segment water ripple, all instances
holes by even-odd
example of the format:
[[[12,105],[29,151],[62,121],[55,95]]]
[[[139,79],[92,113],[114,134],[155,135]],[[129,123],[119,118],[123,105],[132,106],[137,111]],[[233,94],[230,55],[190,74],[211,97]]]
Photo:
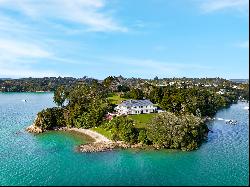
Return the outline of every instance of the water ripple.
[[[54,106],[52,99],[52,94],[43,94],[24,93],[20,94],[0,94],[0,181],[0,185],[247,185],[249,178],[249,149],[249,111],[243,109],[248,105],[245,103],[240,103],[232,106],[228,109],[220,111],[208,125],[212,132],[209,132],[208,141],[201,146],[199,150],[190,152],[173,151],[169,150],[155,151],[144,151],[136,152],[132,150],[116,151],[104,153],[86,154],[80,154],[74,151],[74,146],[79,145],[79,140],[74,136],[61,133],[47,133],[37,136],[27,133],[24,129],[31,124],[34,119],[37,112],[46,107]],[[234,119],[239,122],[236,126],[225,124],[224,119]],[[28,99],[28,103],[20,102],[23,98]]]

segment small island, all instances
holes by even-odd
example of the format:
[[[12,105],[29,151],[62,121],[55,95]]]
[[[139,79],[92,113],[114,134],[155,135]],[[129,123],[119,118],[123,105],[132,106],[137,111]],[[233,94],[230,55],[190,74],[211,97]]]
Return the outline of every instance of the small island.
[[[209,84],[203,84],[204,80],[199,81],[195,80],[176,80],[166,81],[156,78],[153,80],[141,80],[134,84],[130,84],[119,77],[114,77],[110,76],[102,81],[94,80],[86,82],[77,82],[71,85],[61,85],[57,87],[54,93],[54,101],[59,107],[49,108],[45,109],[38,113],[34,123],[27,130],[33,133],[41,133],[50,130],[71,130],[81,132],[93,138],[95,141],[80,146],[76,149],[81,152],[96,152],[107,151],[119,148],[160,149],[164,148],[169,149],[176,149],[187,151],[198,149],[201,144],[206,140],[209,130],[205,122],[213,117],[217,111],[230,105],[248,94],[243,91],[232,86],[232,82],[218,79],[211,79]]]

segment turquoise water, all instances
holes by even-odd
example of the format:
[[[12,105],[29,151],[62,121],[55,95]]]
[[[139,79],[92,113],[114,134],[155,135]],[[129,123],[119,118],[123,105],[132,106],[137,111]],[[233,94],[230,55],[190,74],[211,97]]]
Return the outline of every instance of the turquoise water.
[[[204,143],[199,150],[190,152],[172,151],[139,151],[131,150],[117,151],[102,153],[76,153],[75,146],[87,141],[81,136],[65,132],[51,132],[35,136],[24,131],[24,129],[31,124],[35,117],[37,112],[46,107],[54,106],[51,93],[14,93],[0,94],[0,95],[0,185],[248,185],[249,175],[249,111],[243,108],[249,104],[244,103],[240,103],[233,105],[229,108],[218,112],[215,118],[234,119],[240,123],[234,126],[226,125],[224,121],[215,120],[209,124],[209,128],[214,132],[209,134],[208,142]],[[29,102],[21,102],[25,98]]]

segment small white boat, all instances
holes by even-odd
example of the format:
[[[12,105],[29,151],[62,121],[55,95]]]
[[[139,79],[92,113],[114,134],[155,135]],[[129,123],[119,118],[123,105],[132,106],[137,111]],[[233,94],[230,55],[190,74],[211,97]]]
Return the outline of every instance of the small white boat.
[[[247,106],[243,108],[246,110],[249,110],[249,106]]]
[[[27,100],[25,99],[23,99],[22,102],[27,102]]]

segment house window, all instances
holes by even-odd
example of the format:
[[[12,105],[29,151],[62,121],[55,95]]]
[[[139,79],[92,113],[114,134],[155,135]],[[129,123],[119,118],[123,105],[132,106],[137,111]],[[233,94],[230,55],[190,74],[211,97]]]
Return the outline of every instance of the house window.
[[[145,111],[148,112],[148,110]]]

